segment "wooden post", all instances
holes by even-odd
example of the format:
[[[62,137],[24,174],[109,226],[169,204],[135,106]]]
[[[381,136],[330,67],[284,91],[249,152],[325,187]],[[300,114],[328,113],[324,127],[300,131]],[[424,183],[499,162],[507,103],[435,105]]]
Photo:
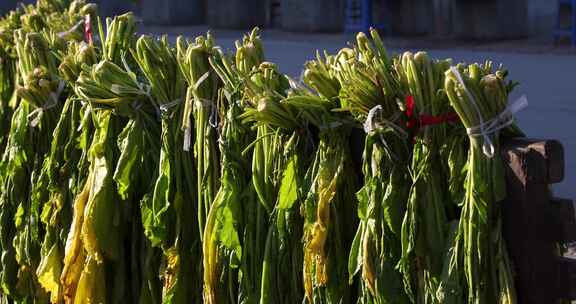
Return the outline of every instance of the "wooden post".
[[[505,143],[502,148],[502,154],[506,163],[508,197],[503,203],[503,231],[510,256],[514,264],[515,280],[518,296],[518,304],[558,303],[558,301],[575,299],[576,283],[576,261],[560,257],[559,243],[570,241],[576,238],[576,221],[572,201],[557,199],[552,199],[549,185],[562,181],[564,174],[563,149],[560,142],[524,139],[514,139]]]

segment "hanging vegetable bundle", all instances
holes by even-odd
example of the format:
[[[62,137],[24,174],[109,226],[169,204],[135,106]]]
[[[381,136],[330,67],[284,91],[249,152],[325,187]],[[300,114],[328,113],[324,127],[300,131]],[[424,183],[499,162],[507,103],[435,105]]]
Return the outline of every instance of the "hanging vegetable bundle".
[[[377,31],[357,34],[355,44],[333,55],[317,52],[315,59],[306,63],[300,82],[283,75],[276,64],[265,61],[263,45],[257,28],[236,42],[236,52],[228,53],[217,47],[211,33],[188,41],[180,36],[172,46],[166,37],[136,36],[136,19],[131,13],[107,19],[103,26],[97,16],[95,5],[82,1],[40,0],[34,5],[23,6],[0,20],[0,147],[4,149],[0,165],[0,285],[3,302],[74,303],[290,303],[515,303],[514,276],[503,236],[499,202],[505,197],[503,164],[497,153],[502,139],[523,135],[514,124],[513,114],[526,105],[524,100],[508,105],[508,97],[515,84],[507,80],[507,72],[489,63],[453,66],[450,60],[434,60],[424,52],[389,55]]]
[[[452,105],[457,112],[466,128],[470,143],[467,165],[466,192],[450,265],[450,271],[447,276],[446,302],[455,303],[495,303],[516,303],[511,267],[502,235],[502,226],[499,204],[506,196],[502,162],[498,154],[501,133],[510,136],[522,135],[514,124],[512,115],[526,105],[524,98],[508,106],[508,95],[515,83],[506,81],[507,71],[500,70],[493,72],[491,62],[482,65],[472,64],[465,68],[461,67],[452,68],[446,72],[445,88]],[[448,288],[461,284],[467,286],[467,298]]]
[[[300,115],[318,137],[318,143],[315,155],[306,173],[305,184],[307,193],[302,209],[304,216],[304,286],[307,303],[314,303],[320,301],[331,303],[348,302],[352,299],[353,287],[348,285],[347,274],[347,256],[340,253],[349,251],[353,235],[348,227],[356,227],[356,219],[348,216],[356,209],[354,196],[358,182],[353,170],[350,146],[350,137],[353,121],[342,112],[335,112],[342,106],[338,97],[340,85],[329,65],[334,63],[335,58],[326,54],[323,59],[318,53],[316,60],[307,62],[302,85],[294,84],[291,92],[284,102],[293,106],[301,111]],[[313,92],[304,86],[313,88]]]
[[[404,118],[398,104],[400,96],[398,80],[393,72],[392,63],[382,42],[376,31],[371,31],[372,42],[361,32],[357,37],[357,46],[354,50],[344,49],[338,55],[339,78],[342,85],[341,96],[345,106],[363,126],[367,134],[364,144],[363,160],[364,186],[357,194],[358,202],[357,212],[360,222],[350,253],[348,268],[351,281],[356,273],[361,272],[361,301],[380,303],[408,303],[412,287],[410,281],[403,283],[402,277],[396,267],[401,258],[401,228],[410,184],[408,168],[410,156],[410,144],[407,131],[403,124]]]

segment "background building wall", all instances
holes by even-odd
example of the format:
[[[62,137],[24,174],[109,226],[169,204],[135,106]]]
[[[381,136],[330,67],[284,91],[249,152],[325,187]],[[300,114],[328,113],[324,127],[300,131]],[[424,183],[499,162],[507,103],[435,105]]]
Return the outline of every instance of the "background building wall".
[[[267,14],[269,1],[267,0],[207,0],[207,21],[209,26],[217,28],[246,29],[256,26],[262,26],[266,25]]]
[[[289,0],[280,3],[281,24],[281,28],[289,31],[328,32],[342,31],[344,23],[344,0]]]
[[[100,14],[104,16],[113,16],[122,14],[130,11],[138,13],[140,7],[133,2],[134,1],[128,0],[91,0],[87,2],[92,2],[98,4]],[[164,1],[160,0],[158,1]],[[1,1],[5,0],[0,0]]]
[[[205,23],[205,2],[202,0],[141,0],[141,14],[145,23],[157,25],[180,25],[201,24]]]
[[[547,38],[551,39],[556,23],[558,8],[557,0],[373,0],[374,20],[376,24],[387,23],[393,34],[448,36],[475,39],[500,39],[530,37]],[[102,15],[111,16],[130,11],[137,11],[147,24],[177,25],[198,24],[208,23],[211,27],[226,28],[249,28],[253,26],[273,26],[290,31],[313,32],[337,32],[343,29],[346,0],[139,0],[139,6],[128,0],[91,0],[98,3]],[[0,0],[0,13],[4,13],[16,7],[18,2],[32,3],[36,0]]]
[[[454,37],[468,39],[495,39],[522,38],[528,36],[529,32],[528,27],[528,11],[527,0],[454,0],[452,17],[453,25],[452,26]]]
[[[529,32],[531,36],[545,37],[552,37],[553,32],[556,25],[556,21],[558,9],[558,0],[528,0],[528,8],[529,28]]]

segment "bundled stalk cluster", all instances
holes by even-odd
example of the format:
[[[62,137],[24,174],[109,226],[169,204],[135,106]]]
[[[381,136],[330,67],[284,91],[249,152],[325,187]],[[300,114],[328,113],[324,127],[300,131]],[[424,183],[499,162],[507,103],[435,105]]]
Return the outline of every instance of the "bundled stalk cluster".
[[[512,116],[523,104],[508,104],[508,96],[516,84],[507,80],[507,72],[489,63],[452,66],[451,60],[434,60],[424,52],[389,55],[377,32],[358,33],[355,44],[334,54],[318,52],[315,59],[306,63],[300,81],[284,75],[276,64],[267,61],[257,28],[238,41],[234,52],[224,52],[210,34],[189,40],[180,36],[173,46],[166,37],[136,36],[136,21],[131,12],[102,22],[96,15],[96,6],[82,1],[40,0],[35,5],[23,6],[0,19],[0,216],[0,292],[3,303],[289,303],[515,303],[514,276],[503,236],[499,202],[506,196],[503,167],[497,152],[502,139],[521,135]]]

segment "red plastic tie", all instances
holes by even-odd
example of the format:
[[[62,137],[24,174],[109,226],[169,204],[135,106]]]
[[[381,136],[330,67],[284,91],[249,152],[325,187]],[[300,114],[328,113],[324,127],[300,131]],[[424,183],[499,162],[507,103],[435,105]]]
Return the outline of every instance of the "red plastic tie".
[[[89,14],[85,16],[84,28],[85,40],[90,44],[94,43],[93,42],[93,35],[92,26],[91,17]]]
[[[460,121],[457,113],[453,112],[448,113],[436,116],[428,115],[423,115],[415,116],[415,104],[414,97],[411,95],[406,96],[405,106],[406,108],[405,113],[408,119],[406,123],[407,128],[411,130],[414,137],[416,135],[421,127],[443,124],[444,123],[452,123]]]

